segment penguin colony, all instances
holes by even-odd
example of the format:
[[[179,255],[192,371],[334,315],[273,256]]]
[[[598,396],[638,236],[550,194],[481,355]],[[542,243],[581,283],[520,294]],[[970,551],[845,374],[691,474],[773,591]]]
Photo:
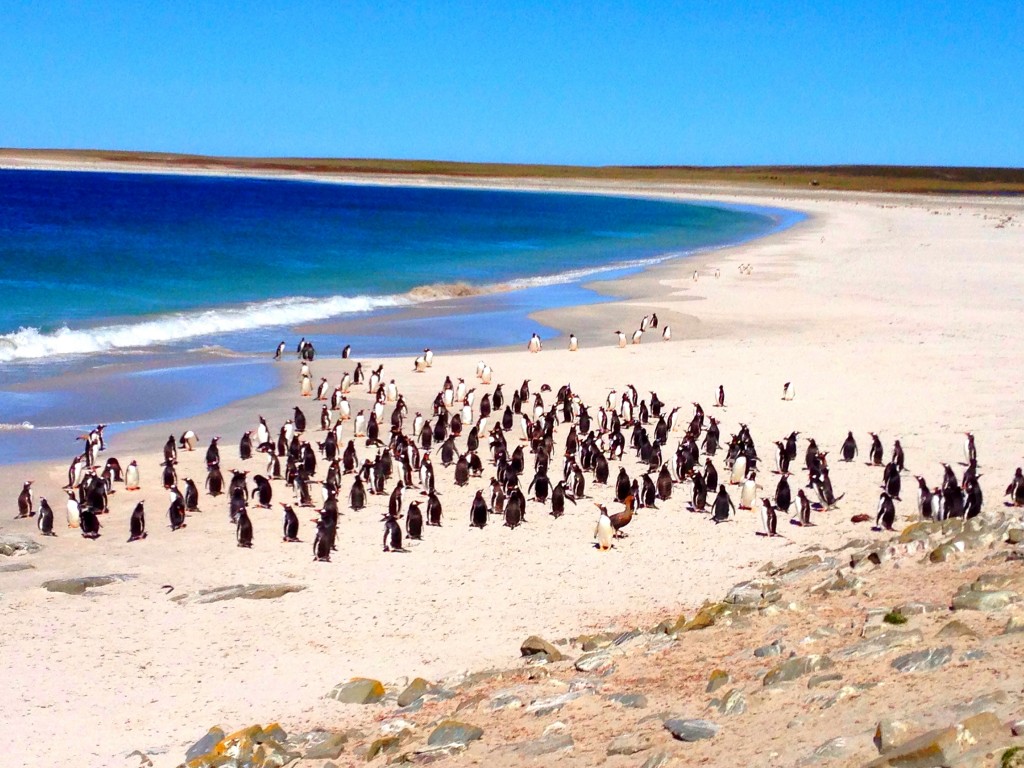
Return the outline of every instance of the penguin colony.
[[[476,367],[477,387],[447,377],[427,411],[410,411],[395,378],[385,379],[383,364],[367,373],[359,361],[333,387],[325,377],[312,384],[313,343],[303,338],[295,350],[300,363],[299,394],[320,404],[318,420],[311,425],[298,405],[275,431],[260,414],[254,429],[243,430],[238,443],[238,462],[256,462],[263,470],[224,469],[219,436],[210,438],[204,458],[206,476],[199,481],[178,475],[179,451],[196,451],[200,440],[193,430],[169,436],[162,449],[163,463],[146,479],[134,459],[125,468],[112,456],[99,463],[106,446],[103,424],[80,437],[84,449],[71,460],[64,489],[67,527],[94,541],[101,537],[117,485],[129,493],[147,482],[160,482],[168,495],[165,529],[175,533],[186,528],[189,515],[223,509],[238,548],[253,548],[258,529],[272,529],[265,512],[279,506],[282,544],[312,542],[313,561],[330,563],[343,513],[360,514],[371,495],[388,498],[381,543],[384,552],[404,551],[403,540],[422,540],[431,526],[458,525],[480,528],[497,522],[514,531],[539,511],[557,518],[597,508],[594,547],[609,551],[641,510],[682,511],[705,516],[716,524],[736,521],[743,510],[758,511],[760,536],[777,537],[780,514],[797,526],[813,526],[812,513],[836,509],[844,494],[835,494],[829,474],[830,454],[796,430],[774,442],[773,460],[763,461],[748,424],[723,440],[719,421],[694,401],[687,421],[681,405],[667,406],[653,391],[644,399],[632,384],[609,392],[603,404],[586,403],[569,385],[532,387],[529,379],[506,395],[504,383],[489,387],[494,371],[482,361]],[[972,518],[981,512],[983,500],[974,435],[966,432],[961,477],[946,463],[938,486],[917,475],[916,515],[922,519]],[[866,465],[882,469],[877,509],[852,516],[853,522],[872,522],[874,530],[893,530],[907,462],[898,439],[887,461],[881,437],[871,432]],[[47,498],[38,498],[30,479],[17,496],[17,519],[33,519],[41,536],[55,536],[61,527]],[[440,488],[447,479],[459,487],[478,486],[469,509],[445,509]],[[129,543],[148,538],[145,504],[131,506],[127,529]],[[1019,467],[1005,492],[1009,505],[1024,506],[1024,474]],[[840,461],[855,462],[861,453],[851,430],[839,448]],[[433,364],[433,353],[427,348],[414,359],[412,372],[427,373]],[[303,539],[298,509],[312,510],[313,534]],[[632,342],[658,325],[657,315],[644,316]],[[542,351],[541,339],[534,333],[527,347],[532,354]],[[714,407],[726,408],[722,385],[714,396]],[[796,389],[786,381],[781,399],[792,400]],[[287,346],[281,341],[273,358],[282,361]],[[805,443],[802,468],[797,466],[801,442]],[[570,335],[570,352],[579,349],[575,335]],[[625,334],[616,331],[619,347],[626,346]],[[773,475],[768,487],[758,481]]]

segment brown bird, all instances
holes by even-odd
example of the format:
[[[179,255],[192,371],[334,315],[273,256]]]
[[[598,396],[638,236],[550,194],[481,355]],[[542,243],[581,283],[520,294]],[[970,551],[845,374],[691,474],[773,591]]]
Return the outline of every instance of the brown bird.
[[[633,517],[635,508],[635,497],[629,494],[623,501],[625,507],[624,511],[610,515],[609,518],[614,532],[614,536],[621,538],[626,535],[621,531],[631,522]]]

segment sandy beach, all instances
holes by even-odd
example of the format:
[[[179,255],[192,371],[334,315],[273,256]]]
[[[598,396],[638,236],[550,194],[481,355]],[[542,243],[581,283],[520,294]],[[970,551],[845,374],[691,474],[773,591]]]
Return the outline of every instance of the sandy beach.
[[[593,549],[596,501],[614,508],[613,487],[587,482],[587,496],[556,520],[545,505],[529,503],[526,523],[512,531],[495,518],[482,531],[469,527],[470,499],[490,479],[491,467],[462,489],[434,456],[445,520],[402,554],[385,554],[380,547],[387,496],[369,496],[368,508],[354,513],[345,504],[352,477],[344,479],[337,548],[330,564],[312,562],[313,510],[299,509],[301,543],[282,544],[279,500],[292,502],[291,490],[276,480],[273,510],[251,509],[256,538],[252,550],[237,548],[225,498],[201,494],[200,509],[179,532],[167,527],[167,496],[159,480],[162,444],[190,428],[199,435],[199,450],[179,454],[178,475],[204,483],[204,447],[219,434],[223,467],[263,474],[264,459],[238,460],[238,439],[264,415],[274,433],[299,404],[310,422],[306,440],[320,440],[319,403],[300,397],[296,357],[287,354],[281,388],[186,421],[154,425],[116,436],[102,456],[140,463],[143,489],[134,493],[116,486],[99,540],[85,540],[64,522],[65,462],[0,467],[0,490],[6,502],[0,533],[26,535],[42,545],[40,552],[1,560],[31,567],[0,573],[0,602],[8,619],[2,638],[0,710],[8,727],[7,765],[51,765],[58,733],[62,761],[89,766],[136,766],[140,749],[159,767],[179,765],[187,747],[215,723],[231,729],[255,722],[281,722],[288,731],[330,726],[345,718],[345,705],[322,698],[335,684],[360,675],[391,682],[508,664],[528,634],[559,637],[636,624],[676,611],[690,612],[770,560],[778,562],[858,536],[880,536],[850,517],[875,513],[882,469],[864,466],[870,431],[880,434],[888,458],[896,438],[904,445],[907,466],[896,528],[916,518],[914,473],[938,485],[944,461],[962,473],[964,432],[976,435],[986,508],[1002,507],[1001,493],[1024,457],[1014,343],[1024,308],[1024,203],[1014,198],[949,198],[612,184],[502,182],[503,186],[649,195],[776,206],[805,212],[809,218],[784,232],[739,246],[662,264],[620,281],[591,284],[615,302],[541,313],[535,319],[579,338],[580,351],[568,352],[563,336],[533,355],[525,347],[437,356],[427,373],[413,373],[412,356],[393,359],[316,359],[311,374],[335,384],[357,361],[395,381],[411,411],[427,414],[446,376],[463,379],[481,395],[502,383],[507,396],[526,379],[549,408],[559,387],[569,383],[595,415],[610,393],[634,385],[644,399],[653,391],[682,417],[665,450],[672,455],[697,402],[720,421],[724,438],[748,424],[763,462],[763,495],[775,494],[773,443],[795,430],[827,451],[840,507],[814,514],[815,528],[798,528],[780,520],[781,538],[759,537],[757,512],[740,511],[735,522],[717,526],[686,509],[690,484],[675,484],[671,499],[640,512],[609,553]],[[203,603],[171,599],[234,584],[295,584],[304,589],[277,599]],[[31,520],[13,520],[16,496],[26,478],[53,505],[57,538],[42,538]],[[131,577],[73,596],[40,587],[51,579],[110,574]],[[673,329],[671,342],[647,333],[640,344],[617,349],[613,331],[631,332],[652,312]],[[145,501],[149,538],[127,544],[129,514],[140,499]],[[847,430],[857,438],[862,455],[849,465],[837,459]],[[494,369],[493,385],[482,385],[474,376],[479,359]],[[371,407],[364,385],[352,390],[353,411]],[[641,468],[629,450],[620,465],[637,478]],[[725,388],[725,408],[712,407],[719,384]],[[560,451],[569,425],[559,425],[554,442]],[[793,491],[807,481],[798,459]],[[783,383],[793,382],[795,399],[782,400]],[[555,459],[550,474],[560,480],[561,460]],[[360,443],[359,460],[374,455]]]

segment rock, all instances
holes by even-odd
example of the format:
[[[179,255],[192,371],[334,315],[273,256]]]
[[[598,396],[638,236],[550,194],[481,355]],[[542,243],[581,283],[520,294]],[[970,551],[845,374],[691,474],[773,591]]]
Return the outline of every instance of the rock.
[[[791,658],[775,667],[764,676],[762,683],[765,688],[793,680],[804,675],[833,667],[835,663],[828,656],[818,655],[810,655],[808,656]]]
[[[403,754],[396,758],[391,758],[388,762],[392,764],[410,764],[425,765],[440,761],[465,751],[467,747],[464,743],[456,743],[435,747],[428,747]]]
[[[213,727],[200,739],[196,742],[186,751],[185,760],[188,762],[213,751],[214,747],[225,738],[225,733],[220,727]]]
[[[952,601],[952,609],[957,610],[974,610],[988,612],[1001,610],[1020,598],[1018,594],[1009,590],[987,591],[972,591],[964,592],[955,596]]]
[[[826,759],[832,759],[840,757],[846,754],[849,750],[849,746],[846,738],[839,736],[823,743],[814,749],[812,753],[810,762],[815,762]]]
[[[747,707],[745,694],[739,689],[732,689],[726,694],[716,706],[719,712],[725,715],[730,715],[741,714],[745,712]]]
[[[960,637],[979,638],[978,634],[964,623],[958,620],[953,620],[944,625],[935,636],[938,638],[956,638]]]
[[[0,573],[9,572],[14,572],[26,570],[35,569],[34,565],[30,563],[18,562],[8,563],[0,564]]]
[[[613,667],[613,662],[612,655],[606,651],[598,651],[585,654],[575,661],[574,668],[579,672],[599,674]]]
[[[325,697],[349,704],[369,704],[379,702],[385,695],[384,686],[378,681],[365,678],[354,678],[348,682],[338,685]]]
[[[878,722],[873,739],[874,743],[880,754],[884,754],[890,751],[906,739],[908,733],[915,729],[915,725],[909,721],[887,718]]]
[[[671,763],[672,759],[670,754],[663,752],[659,752],[649,757],[641,766],[641,768],[665,768]]]
[[[980,649],[974,649],[963,652],[959,658],[960,662],[964,662],[978,660],[986,658],[989,654],[985,651],[979,648]]]
[[[375,739],[368,747],[365,755],[365,759],[368,763],[379,755],[393,753],[398,750],[402,739],[396,735],[392,736],[385,736]]]
[[[1024,542],[1024,528],[1014,527],[1007,530],[1007,542],[1014,545]]]
[[[863,582],[860,578],[853,576],[848,576],[838,569],[835,574],[819,584],[810,589],[810,594],[820,595],[835,591],[843,591],[856,589],[861,586]]]
[[[2,533],[0,536],[0,555],[5,556],[20,556],[34,553],[39,551],[42,547],[39,543],[30,537],[18,534]]]
[[[834,694],[826,699],[821,706],[822,709],[829,709],[846,699],[858,696],[865,691],[869,690],[877,686],[877,681],[868,683],[844,685]]]
[[[714,669],[710,675],[706,690],[707,693],[713,693],[721,687],[730,682],[730,676],[726,671],[719,669]]]
[[[548,661],[554,662],[562,660],[563,656],[555,646],[548,642],[537,636],[530,636],[521,645],[520,650],[522,656],[527,657],[542,654],[546,655]]]
[[[629,631],[621,633],[614,638],[612,642],[612,645],[617,647],[626,645],[637,638],[643,637],[644,633],[638,629],[634,629]]]
[[[1003,631],[1003,634],[1010,634],[1024,632],[1024,617],[1013,616],[1008,621]]]
[[[574,741],[571,735],[566,733],[552,733],[537,739],[510,745],[509,751],[525,757],[538,757],[561,751],[571,750],[574,746]]]
[[[794,575],[819,566],[822,562],[822,558],[817,555],[807,555],[789,560],[779,568],[769,571],[773,576],[784,577],[788,575]]]
[[[999,758],[999,768],[1024,768],[1024,748],[1017,746],[1001,751]]]
[[[724,603],[707,603],[700,608],[693,618],[684,625],[682,631],[686,632],[699,630],[712,626],[729,611],[729,606]]]
[[[963,542],[957,543],[945,543],[940,545],[931,551],[929,555],[929,561],[933,563],[943,563],[961,553],[965,550],[965,546]]]
[[[725,603],[761,608],[779,601],[782,597],[779,582],[772,579],[755,579],[739,583],[732,587],[725,599]]]
[[[478,705],[486,699],[485,694],[475,694],[460,702],[456,707],[455,712],[458,713],[465,710],[473,710],[477,709]]]
[[[385,721],[381,723],[380,730],[381,734],[387,736],[409,734],[415,730],[416,726],[411,722],[401,718],[396,717]]]
[[[943,612],[947,611],[947,606],[933,603],[915,602],[911,602],[897,606],[894,610],[895,613],[905,616],[919,615]]]
[[[542,716],[556,712],[569,703],[585,695],[589,691],[581,690],[577,690],[554,696],[542,698],[535,700],[526,708],[526,712],[540,716]]]
[[[615,636],[608,633],[601,633],[594,635],[585,635],[581,636],[576,639],[584,652],[589,652],[610,646]]]
[[[307,589],[305,585],[297,584],[241,584],[200,590],[193,595],[187,593],[170,598],[174,602],[185,604],[206,604],[235,599],[266,600],[279,598],[287,594]]]
[[[305,745],[302,751],[304,760],[320,760],[337,759],[341,754],[349,738],[348,732],[321,731],[314,731],[306,735]]]
[[[642,694],[623,694],[611,694],[606,698],[619,704],[625,708],[646,708],[648,703],[647,697]]]
[[[843,679],[843,675],[839,673],[828,673],[820,675],[814,675],[809,678],[807,686],[809,690],[822,685],[831,682],[835,682]]]
[[[893,649],[916,645],[923,641],[923,634],[917,630],[903,631],[891,630],[848,647],[839,652],[838,656],[842,658],[858,658],[874,656],[883,654]]]
[[[427,740],[428,746],[434,747],[443,746],[456,743],[467,744],[472,741],[481,739],[484,731],[478,727],[454,720],[445,720],[434,729]]]
[[[687,621],[685,614],[679,614],[678,617],[666,619],[661,622],[653,629],[652,634],[660,634],[674,635],[680,632],[685,625]]]
[[[416,677],[398,696],[397,701],[398,707],[407,707],[422,698],[427,692],[429,688],[429,684],[424,678]]]
[[[710,721],[701,719],[677,719],[666,720],[664,726],[678,741],[691,742],[713,738],[720,731],[720,726]]]
[[[42,587],[51,592],[73,595],[80,595],[85,593],[87,589],[100,587],[115,583],[122,582],[135,578],[135,575],[125,574],[113,574],[104,576],[94,576],[49,580],[43,583]]]
[[[493,710],[516,709],[524,706],[524,702],[522,696],[526,695],[523,688],[509,690],[496,693],[492,698],[489,706]]]
[[[937,522],[927,521],[922,521],[912,524],[906,527],[902,530],[898,539],[900,543],[910,543],[916,541],[923,540],[940,531],[941,527]]]
[[[1004,726],[997,716],[989,711],[971,717],[953,726],[932,730],[895,747],[889,752],[868,764],[864,768],[907,767],[929,768],[954,764],[961,755],[977,746],[988,745],[997,746],[996,740],[1006,738],[1008,729]]]
[[[957,716],[962,718],[971,715],[978,714],[985,711],[992,711],[997,713],[998,708],[1004,707],[1010,703],[1010,697],[1005,690],[997,689],[990,693],[977,696],[956,705],[953,708]]]
[[[783,648],[782,644],[780,640],[776,640],[769,644],[756,648],[753,653],[755,657],[762,658],[781,655]]]
[[[637,733],[631,734],[623,734],[616,737],[610,742],[606,750],[606,754],[610,756],[621,755],[632,755],[650,749],[653,744],[653,738],[647,734]]]
[[[928,649],[909,653],[898,657],[892,661],[891,666],[901,672],[907,672],[928,671],[936,669],[946,664],[952,658],[953,650],[951,646]]]

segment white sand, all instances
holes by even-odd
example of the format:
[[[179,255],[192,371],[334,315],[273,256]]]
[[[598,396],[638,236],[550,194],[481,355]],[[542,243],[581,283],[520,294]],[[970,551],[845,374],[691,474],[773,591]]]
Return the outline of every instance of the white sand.
[[[166,497],[159,485],[159,451],[168,433],[194,428],[204,444],[221,433],[224,468],[238,467],[237,440],[262,412],[275,430],[300,400],[296,385],[183,423],[147,428],[116,438],[107,453],[143,466],[143,492],[114,494],[101,539],[91,543],[63,526],[64,465],[0,468],[0,495],[8,501],[0,532],[37,534],[32,521],[10,521],[22,479],[31,476],[57,512],[59,538],[41,540],[46,549],[26,559],[35,569],[0,574],[5,627],[0,644],[0,706],[7,733],[6,764],[33,766],[63,762],[90,765],[136,765],[125,755],[140,748],[162,766],[180,763],[186,746],[215,723],[230,727],[280,720],[287,730],[332,724],[344,707],[321,696],[351,675],[435,678],[456,670],[509,664],[525,635],[562,636],[600,627],[652,622],[659,613],[692,609],[762,564],[871,532],[849,522],[851,514],[874,512],[881,469],[839,463],[838,447],[850,428],[866,451],[869,430],[881,433],[888,455],[895,437],[904,443],[908,469],[938,484],[943,460],[961,470],[963,430],[976,433],[987,506],[1002,504],[1000,496],[1023,452],[1016,340],[1024,303],[1024,204],[1010,199],[931,199],[821,193],[803,195],[614,187],[610,189],[781,205],[809,212],[813,218],[782,234],[702,257],[696,284],[691,260],[663,265],[614,286],[626,299],[616,304],[550,313],[544,320],[578,334],[582,349],[571,355],[554,341],[538,356],[521,350],[437,357],[431,373],[412,375],[410,359],[384,360],[385,379],[396,378],[412,410],[427,411],[446,374],[472,383],[476,361],[484,356],[508,394],[527,377],[533,388],[570,382],[595,413],[609,391],[633,383],[646,398],[650,389],[689,418],[695,399],[722,420],[724,438],[747,422],[768,470],[773,442],[795,429],[831,451],[833,484],[845,497],[838,511],[817,514],[815,529],[782,526],[785,539],[757,538],[755,512],[720,527],[683,509],[690,485],[676,486],[672,500],[637,515],[626,538],[607,554],[590,547],[597,509],[587,499],[556,521],[538,504],[529,505],[528,523],[512,532],[495,521],[483,531],[468,528],[468,501],[483,480],[459,490],[435,460],[446,515],[443,529],[429,528],[407,555],[381,552],[383,497],[358,514],[344,509],[333,563],[312,563],[310,510],[300,512],[302,544],[282,544],[279,511],[254,510],[255,548],[236,549],[225,498],[204,497],[186,529],[172,534],[166,526]],[[175,595],[233,583],[303,583],[307,590],[272,601],[234,601],[205,605],[176,605],[159,587],[172,583]],[[628,332],[651,310],[675,329],[674,339],[616,350],[611,332],[621,325]],[[133,573],[135,579],[70,597],[39,588],[46,578]],[[146,498],[150,538],[128,545],[128,515],[138,498]],[[203,480],[203,449],[182,456],[178,474]],[[312,374],[336,382],[353,361],[315,362]],[[906,474],[899,521],[913,516],[914,480]],[[613,488],[595,488],[588,475],[588,492],[610,504]],[[725,384],[727,409],[710,408],[718,385]],[[782,383],[795,382],[796,400],[780,401]],[[313,428],[320,407],[301,403]],[[764,472],[766,495],[773,495],[776,477]],[[291,500],[282,483],[275,483],[276,500]],[[243,467],[260,474],[264,462],[255,458]],[[638,467],[629,453],[624,464],[634,477]],[[753,274],[740,275],[739,264],[753,264]]]

